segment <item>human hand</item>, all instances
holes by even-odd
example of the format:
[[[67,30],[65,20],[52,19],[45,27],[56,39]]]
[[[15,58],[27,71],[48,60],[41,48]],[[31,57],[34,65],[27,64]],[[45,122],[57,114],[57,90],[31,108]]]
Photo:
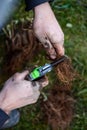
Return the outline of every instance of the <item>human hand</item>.
[[[6,81],[4,87],[1,92],[0,95],[0,108],[4,110],[7,113],[9,113],[11,110],[25,106],[29,104],[35,103],[37,100],[40,94],[40,90],[39,92],[40,87],[43,87],[47,85],[48,84],[48,80],[47,79],[43,80],[41,81],[43,82],[32,82],[25,80],[26,75],[30,72],[27,71],[25,71],[21,73],[17,73],[10,78]]]
[[[35,7],[34,10],[35,14],[33,26],[35,35],[43,45],[47,52],[52,59],[55,59],[57,54],[61,56],[64,55],[64,49],[63,45],[64,41],[64,35],[60,26],[55,17],[53,12],[52,11],[48,2],[46,2],[42,4]]]

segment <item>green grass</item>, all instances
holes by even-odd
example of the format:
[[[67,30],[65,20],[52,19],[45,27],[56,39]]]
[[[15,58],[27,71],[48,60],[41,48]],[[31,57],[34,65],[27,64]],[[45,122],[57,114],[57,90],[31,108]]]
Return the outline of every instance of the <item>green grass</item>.
[[[57,18],[64,32],[65,36],[65,46],[66,54],[72,59],[72,63],[74,67],[80,75],[80,78],[76,79],[74,82],[72,91],[73,95],[76,100],[75,108],[75,112],[73,120],[70,128],[68,129],[71,130],[87,130],[87,78],[86,80],[87,76],[87,8],[78,4],[77,0],[65,0],[59,1],[61,0],[56,0],[55,3],[53,3],[52,7]],[[10,129],[11,130],[21,130],[21,129],[25,130],[29,129],[30,130],[50,130],[49,126],[46,126],[41,118],[41,120],[38,120],[38,116],[40,115],[39,101],[37,104],[28,106],[25,107],[20,110],[21,114],[21,119],[18,125]],[[26,13],[25,15],[25,11],[22,15],[21,11],[23,10],[24,12],[24,6],[22,6],[21,5],[19,13],[18,11],[13,18],[18,20],[19,21],[25,19],[29,19],[31,16],[32,18],[32,13]],[[40,61],[39,59],[39,64],[43,65],[46,62],[44,57],[42,59],[44,60]],[[50,79],[51,83],[49,84],[52,84],[53,80],[50,73]],[[69,23],[73,26],[71,27],[67,27],[67,23]],[[39,58],[41,58],[40,55]]]
[[[57,11],[54,9],[57,18],[58,18],[61,25],[65,34],[65,46],[66,54],[72,58],[73,65],[74,67],[79,73],[81,77],[81,79],[77,79],[73,85],[73,94],[76,100],[75,111],[75,113],[73,121],[70,129],[75,130],[86,130],[87,128],[87,78],[86,80],[87,74],[87,52],[86,54],[87,50],[87,12],[86,14],[87,8],[78,5],[78,3],[74,0],[71,1],[73,2],[70,2],[70,6],[67,8],[63,10]],[[67,23],[71,23],[72,24],[72,28],[67,28],[66,25]]]

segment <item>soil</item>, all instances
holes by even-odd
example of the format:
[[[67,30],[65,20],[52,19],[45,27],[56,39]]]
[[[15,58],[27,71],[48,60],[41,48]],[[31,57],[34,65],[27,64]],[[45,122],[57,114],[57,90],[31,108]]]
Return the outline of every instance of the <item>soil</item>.
[[[50,125],[51,125],[52,129],[53,130],[58,130],[60,128],[62,130],[67,130],[67,129],[70,125],[71,122],[73,118],[74,112],[73,113],[74,109],[74,105],[75,101],[73,98],[71,90],[72,85],[72,81],[74,80],[76,74],[71,64],[71,62],[69,58],[67,59],[62,63],[57,66],[55,72],[56,70],[56,72],[58,78],[56,82],[55,83],[55,84],[49,92],[48,100],[42,103],[41,103],[43,107],[42,106],[42,110],[44,113],[44,117],[46,122]]]
[[[34,37],[32,28],[32,24],[28,22],[29,23],[20,23],[17,25],[15,26],[14,24],[13,27],[11,29],[11,36],[10,36],[6,34],[6,39],[5,52],[6,52],[4,60],[3,73],[5,73],[5,74],[10,76],[16,72],[24,69],[24,67],[26,63],[31,61],[36,54],[37,56],[38,51],[40,50],[40,46],[37,44],[39,44],[38,40]]]
[[[41,101],[41,109],[43,113],[44,111],[43,120],[45,120],[52,128],[52,130],[58,130],[59,127],[62,130],[66,130],[69,126],[72,120],[73,116],[74,102],[75,102],[72,96],[71,87],[72,89],[72,81],[74,80],[75,76],[76,73],[75,73],[70,59],[68,57],[64,62],[60,64],[56,67],[55,72],[57,75],[57,79],[55,83],[55,85],[53,85],[49,91],[48,101]],[[6,35],[6,49],[5,64],[3,68],[3,73],[11,75],[17,71],[21,69],[19,68],[23,69],[24,63],[25,65],[27,61],[29,62],[33,60],[36,55],[38,55],[39,50],[41,50],[41,46],[39,44],[38,40],[34,37],[31,23],[28,22],[28,23],[23,24],[21,23],[13,27],[11,31],[11,37]]]

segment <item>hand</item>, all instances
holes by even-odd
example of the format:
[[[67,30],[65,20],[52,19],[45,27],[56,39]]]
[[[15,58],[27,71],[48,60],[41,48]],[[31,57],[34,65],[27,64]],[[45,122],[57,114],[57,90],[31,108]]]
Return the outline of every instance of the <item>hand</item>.
[[[11,78],[7,80],[5,84],[3,89],[2,90],[0,94],[0,108],[1,108],[7,113],[9,113],[11,110],[22,107],[26,105],[31,104],[36,102],[40,94],[40,90],[39,92],[40,87],[43,87],[47,85],[48,84],[48,80],[46,78],[45,81],[39,82],[32,82],[25,80],[25,76],[30,72],[26,71],[22,72],[24,73],[17,73],[11,77]]]
[[[35,16],[33,26],[35,35],[43,45],[47,52],[53,60],[54,59],[55,59],[57,54],[60,55],[64,55],[64,49],[63,45],[64,41],[64,35],[61,28],[54,15],[52,11],[48,2],[45,3],[37,6],[36,6],[34,10],[35,14]]]

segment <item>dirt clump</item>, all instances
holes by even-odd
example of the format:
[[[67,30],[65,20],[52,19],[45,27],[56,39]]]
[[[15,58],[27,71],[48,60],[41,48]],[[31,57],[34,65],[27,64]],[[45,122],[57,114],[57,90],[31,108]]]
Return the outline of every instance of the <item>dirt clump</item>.
[[[28,22],[28,23],[27,22],[23,23],[19,23],[18,25],[14,25],[14,23],[10,31],[11,35],[10,37],[10,35],[6,33],[6,40],[5,53],[6,51],[5,56],[3,68],[3,73],[5,73],[10,76],[11,75],[18,71],[22,70],[26,63],[31,61],[32,59],[33,61],[34,56],[37,55],[38,52],[40,48],[39,43],[33,34],[32,25],[32,24]]]
[[[57,77],[60,83],[64,85],[63,86],[67,86],[68,87],[63,87],[63,91],[65,88],[67,90],[71,90],[72,82],[75,78],[77,74],[76,73],[76,72],[73,67],[72,64],[71,59],[68,57],[67,57],[64,62],[63,62],[57,66],[55,72],[56,70]],[[62,89],[62,85],[61,84],[61,89]]]
[[[57,129],[65,130],[69,127],[73,117],[74,112],[73,114],[75,100],[73,99],[71,91],[72,81],[74,80],[76,73],[73,68],[71,64],[71,62],[69,58],[67,58],[64,62],[58,65],[55,70],[57,75],[57,79],[58,78],[52,88],[49,92],[48,100],[44,102],[43,100],[42,106],[43,104],[42,110],[44,113],[44,117],[47,123],[51,125],[52,129],[53,130],[59,130]]]

